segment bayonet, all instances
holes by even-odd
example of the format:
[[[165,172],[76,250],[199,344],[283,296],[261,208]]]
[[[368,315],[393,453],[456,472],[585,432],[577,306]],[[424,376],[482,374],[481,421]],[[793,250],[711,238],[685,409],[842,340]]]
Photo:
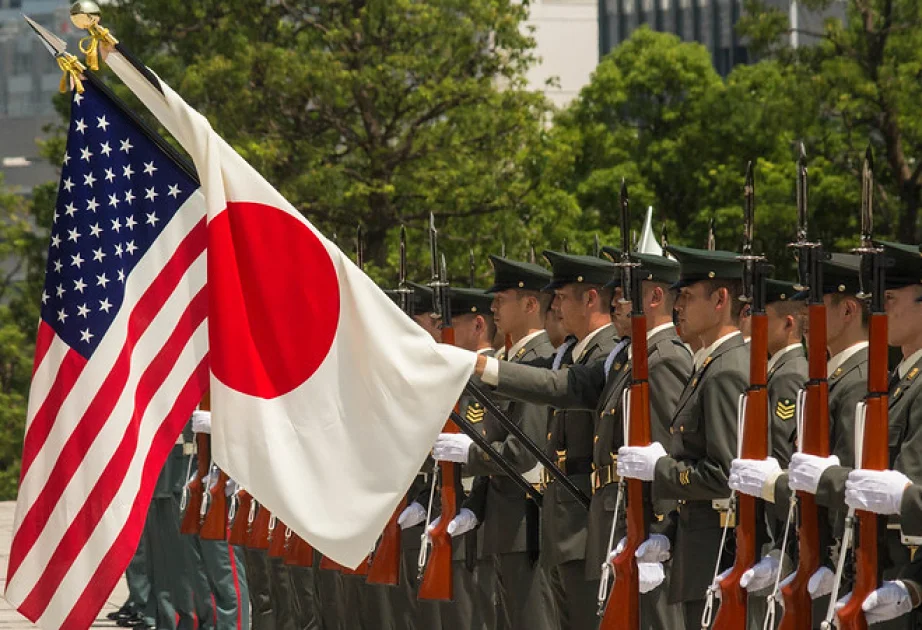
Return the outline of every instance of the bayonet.
[[[364,235],[363,226],[359,224],[356,230],[355,245],[356,264],[360,270],[364,271],[365,262],[364,253]]]
[[[564,253],[569,253],[569,245],[568,238],[564,236],[563,242],[562,240],[561,251]]]
[[[501,250],[500,255],[502,258],[506,258],[506,245],[505,240],[501,241]]]
[[[414,316],[414,293],[412,288],[408,285],[407,278],[407,233],[406,226],[401,225],[400,233],[399,256],[399,275],[397,291],[400,299],[400,305],[403,311],[410,316]]]
[[[621,278],[622,300],[626,302],[631,300],[633,295],[633,266],[631,258],[630,220],[628,187],[627,189],[626,181],[623,177],[619,197],[621,228],[621,243],[620,268]]]
[[[667,228],[665,221],[662,226],[661,233],[661,247],[665,250],[668,245],[668,241]]]
[[[716,251],[715,219],[712,216],[709,222],[709,226],[707,240],[707,249],[710,251]]]
[[[872,299],[882,307],[882,297],[874,294],[876,271],[874,267],[880,264],[879,257],[873,255],[880,251],[874,246],[873,237],[874,218],[873,214],[874,174],[873,156],[870,146],[867,147],[862,167],[861,217],[860,246],[854,251],[861,255],[861,270],[859,280],[859,299]]]
[[[529,247],[529,262],[533,264],[537,264],[537,257],[535,247],[532,243]]]
[[[430,251],[430,265],[431,277],[430,286],[433,291],[433,317],[438,318],[444,318],[446,314],[442,311],[443,299],[442,295],[444,286],[442,281],[439,254],[438,245],[438,232],[435,226],[435,218],[433,213],[430,213],[429,237]]]
[[[473,248],[469,248],[469,286],[474,289],[476,285],[476,268],[475,257]]]
[[[797,162],[796,195],[796,201],[798,217],[798,230],[797,237],[799,242],[806,242],[808,233],[808,173],[806,163],[805,145],[801,142],[799,146],[799,154]]]

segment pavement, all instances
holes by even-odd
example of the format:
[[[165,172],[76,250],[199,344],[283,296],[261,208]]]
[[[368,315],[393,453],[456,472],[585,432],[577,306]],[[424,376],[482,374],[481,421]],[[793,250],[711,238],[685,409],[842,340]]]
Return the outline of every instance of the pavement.
[[[5,590],[5,584],[14,516],[15,502],[0,502],[0,594]],[[24,630],[38,627],[30,622],[13,609],[5,599],[0,598],[0,630]],[[106,619],[105,615],[111,611],[115,610],[127,599],[127,587],[123,578],[109,597],[107,603],[92,628],[116,628],[115,623]]]

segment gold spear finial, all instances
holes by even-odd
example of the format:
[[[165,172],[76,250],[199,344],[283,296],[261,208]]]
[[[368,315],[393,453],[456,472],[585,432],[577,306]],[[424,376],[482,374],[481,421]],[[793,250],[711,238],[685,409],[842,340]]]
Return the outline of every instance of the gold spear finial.
[[[88,31],[90,35],[80,40],[79,47],[86,57],[86,65],[92,70],[99,70],[99,48],[100,42],[113,48],[118,42],[108,30],[100,25],[100,8],[94,0],[79,0],[70,7],[71,22],[79,29]]]

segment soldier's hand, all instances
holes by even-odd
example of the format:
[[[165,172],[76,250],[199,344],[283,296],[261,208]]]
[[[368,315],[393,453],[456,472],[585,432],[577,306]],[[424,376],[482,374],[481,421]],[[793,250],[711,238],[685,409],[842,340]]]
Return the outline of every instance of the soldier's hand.
[[[641,594],[649,592],[658,587],[663,583],[665,576],[663,564],[659,562],[638,562],[639,580],[639,591]]]
[[[848,506],[858,509],[886,515],[893,514],[899,514],[903,495],[907,487],[911,485],[911,481],[906,475],[894,470],[879,471],[862,469],[856,469],[850,473],[846,482],[845,501]]]
[[[647,481],[652,481],[654,477],[656,462],[667,454],[663,446],[657,441],[648,446],[642,447],[622,446],[619,450],[618,454],[617,471],[619,476]]]
[[[448,461],[458,463],[467,463],[469,450],[473,442],[471,438],[466,435],[459,433],[443,433],[438,436],[432,450],[432,457],[438,461]]]
[[[637,549],[635,553],[638,562],[654,563],[656,562],[661,563],[667,561],[671,555],[671,543],[668,537],[661,534],[651,534],[649,538],[642,543]]]
[[[398,518],[398,524],[403,530],[420,524],[425,521],[427,512],[425,508],[420,504],[418,502],[414,501],[404,509]]]
[[[773,584],[780,566],[779,560],[772,556],[765,556],[756,564],[748,570],[744,572],[740,579],[740,585],[752,594],[765,589]]]
[[[732,460],[728,483],[730,488],[744,494],[758,498],[762,497],[763,489],[768,481],[776,479],[781,472],[781,468],[776,458],[770,457],[763,460],[741,459]]]
[[[715,576],[710,588],[714,591],[714,595],[717,599],[721,599],[722,593],[720,587],[720,583],[729,575],[733,568],[732,566]]]
[[[835,574],[827,567],[821,567],[809,578],[807,589],[812,599],[817,599],[825,596],[831,593],[835,585]]]
[[[897,618],[910,612],[913,608],[909,591],[904,582],[900,580],[884,582],[882,586],[866,597],[862,605],[866,620],[870,624],[879,623]]]
[[[478,527],[479,521],[475,514],[469,508],[461,508],[460,512],[452,520],[448,525],[447,530],[448,534],[453,537],[460,536]]]
[[[795,453],[792,457],[789,468],[789,484],[792,490],[816,494],[819,482],[822,475],[829,467],[841,465],[839,459],[835,454],[828,457],[821,457],[804,453]]]

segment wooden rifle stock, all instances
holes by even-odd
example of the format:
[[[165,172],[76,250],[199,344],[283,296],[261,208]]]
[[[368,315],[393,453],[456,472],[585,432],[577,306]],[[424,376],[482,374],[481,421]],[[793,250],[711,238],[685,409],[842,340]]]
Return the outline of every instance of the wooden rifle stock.
[[[225,472],[221,471],[215,484],[209,491],[209,501],[206,507],[207,511],[202,523],[199,534],[200,538],[204,540],[225,540],[227,535],[227,502],[225,492],[229,477]]]
[[[399,516],[408,504],[405,497],[400,503],[386,526],[377,547],[368,573],[367,582],[373,584],[399,585],[402,542],[402,534],[401,529],[397,522]]]
[[[287,565],[302,567],[312,567],[314,563],[314,551],[312,546],[295,533],[291,532],[290,538],[288,540],[287,550],[284,562]]]
[[[635,555],[636,550],[648,537],[652,508],[649,502],[649,494],[642,480],[628,479],[627,484],[627,502],[626,506],[627,534],[625,548],[613,560],[615,579],[600,626],[600,630],[640,630],[640,609],[639,572]],[[643,315],[633,315],[632,320],[632,382],[630,392],[630,417],[629,434],[625,438],[629,446],[645,446],[651,443],[648,357],[646,319]]]
[[[201,526],[201,508],[205,490],[202,480],[207,476],[210,463],[210,448],[209,435],[202,433],[196,433],[195,439],[197,454],[197,470],[196,475],[188,485],[188,499],[181,526],[181,534],[198,534]]]
[[[812,616],[812,599],[808,590],[809,579],[820,567],[823,551],[821,530],[827,527],[825,513],[817,504],[815,495],[798,491],[799,524],[798,529],[798,563],[795,577],[780,589],[785,608],[778,630],[810,630],[814,627]],[[829,418],[826,343],[826,309],[822,301],[808,305],[808,383],[806,387],[804,422],[801,438],[803,452],[824,457],[829,456]]]
[[[713,625],[713,630],[744,630],[747,626],[747,607],[748,593],[740,584],[741,576],[756,563],[764,537],[762,510],[757,498],[740,493],[737,497],[736,552],[733,566],[729,574],[720,581],[721,603]],[[750,369],[750,385],[747,395],[743,433],[738,439],[742,440],[742,458],[762,460],[769,456],[769,439],[767,385],[768,338],[767,331],[767,318],[764,311],[758,312],[754,310],[751,317],[752,325]]]
[[[863,458],[856,466],[873,470],[883,470],[889,468],[888,421],[888,376],[887,315],[882,312],[872,312],[870,317],[869,338],[868,396],[866,400],[866,416],[863,440]],[[838,613],[839,630],[866,630],[868,626],[862,607],[864,599],[880,586],[881,578],[878,554],[879,548],[879,536],[886,525],[880,521],[885,518],[871,512],[860,510],[856,512],[858,521],[858,533],[855,545],[855,579],[850,600]],[[884,290],[882,285],[873,287],[875,292]]]
[[[233,545],[241,546],[246,545],[249,525],[249,515],[253,501],[252,497],[245,489],[239,489],[236,494],[237,505],[233,522],[229,524],[228,542]]]
[[[286,542],[285,533],[287,528],[281,520],[276,518],[274,527],[270,530],[269,541],[268,556],[282,558],[285,554],[285,548]]]
[[[441,481],[440,497],[441,505],[441,513],[439,522],[431,532],[432,549],[418,592],[418,598],[428,600],[444,600],[449,601],[453,599],[453,582],[452,561],[453,549],[451,536],[447,533],[447,526],[458,512],[456,485],[460,480],[460,465],[452,462],[442,461],[437,463],[440,468]],[[442,331],[442,343],[455,344],[454,330],[450,327],[444,327]],[[449,419],[442,430],[446,433],[457,433],[461,430]],[[460,411],[456,402],[455,411]]]
[[[257,506],[256,514],[248,530],[247,547],[254,549],[268,550],[269,546],[269,523],[271,516],[270,511],[259,503],[254,501]]]

